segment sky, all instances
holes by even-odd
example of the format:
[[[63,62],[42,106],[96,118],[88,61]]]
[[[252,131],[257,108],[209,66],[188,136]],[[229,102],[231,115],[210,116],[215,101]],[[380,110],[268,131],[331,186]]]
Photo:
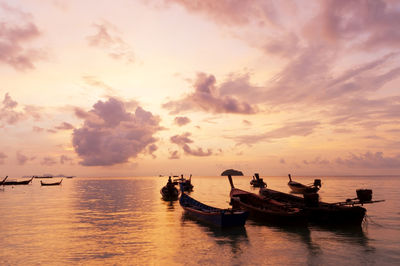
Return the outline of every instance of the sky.
[[[234,168],[249,176],[258,171],[261,176],[291,175],[399,175],[400,164],[400,2],[393,0],[325,0],[319,1],[273,0],[117,0],[113,1],[75,0],[0,0],[0,176],[17,177],[42,174],[88,176],[143,176],[187,174],[217,176],[225,169]]]

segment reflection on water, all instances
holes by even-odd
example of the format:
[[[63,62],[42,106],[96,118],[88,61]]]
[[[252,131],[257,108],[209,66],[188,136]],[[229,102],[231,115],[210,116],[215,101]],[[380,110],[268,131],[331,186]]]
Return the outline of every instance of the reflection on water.
[[[116,264],[163,265],[167,264],[184,265],[212,264],[221,265],[320,265],[344,264],[348,265],[377,264],[396,264],[400,259],[400,228],[398,208],[394,203],[400,200],[398,193],[394,193],[392,189],[400,185],[399,179],[391,179],[382,182],[366,179],[334,179],[324,180],[324,186],[321,190],[322,197],[328,201],[340,201],[344,195],[350,195],[359,183],[374,188],[374,197],[379,198],[389,197],[384,204],[367,206],[369,216],[373,218],[374,223],[367,223],[365,228],[336,228],[311,225],[307,226],[275,226],[248,219],[245,227],[222,229],[206,225],[185,215],[178,201],[168,202],[162,200],[159,190],[166,183],[163,178],[78,178],[64,180],[62,186],[41,188],[39,181],[35,180],[32,185],[0,188],[0,215],[2,219],[0,226],[0,265],[25,265]],[[192,182],[196,189],[190,194],[198,200],[210,205],[227,209],[229,198],[229,184],[225,178],[193,177]],[[266,178],[269,188],[288,192],[286,178]],[[252,191],[248,177],[235,177],[234,183],[237,187]],[[344,186],[342,194],[337,191]]]

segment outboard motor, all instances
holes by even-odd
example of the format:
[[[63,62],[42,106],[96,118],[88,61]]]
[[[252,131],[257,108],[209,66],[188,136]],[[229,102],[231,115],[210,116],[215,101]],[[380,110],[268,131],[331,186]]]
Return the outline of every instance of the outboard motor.
[[[307,193],[303,194],[303,195],[306,208],[307,207],[318,207],[319,205],[319,197],[318,193]]]
[[[356,191],[357,197],[361,203],[371,201],[372,199],[372,190],[370,189],[357,189]]]
[[[316,187],[321,187],[322,186],[321,179],[315,179],[314,182],[313,186],[314,185]]]

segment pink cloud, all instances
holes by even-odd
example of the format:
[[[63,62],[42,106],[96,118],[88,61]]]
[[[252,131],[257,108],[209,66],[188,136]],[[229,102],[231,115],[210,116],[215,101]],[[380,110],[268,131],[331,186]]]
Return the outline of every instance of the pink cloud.
[[[31,15],[23,12],[15,8],[13,8],[5,4],[0,4],[0,9],[8,15],[4,16],[0,20],[0,39],[2,40],[0,43],[0,62],[9,65],[18,70],[34,69],[34,62],[42,57],[41,52],[34,49],[27,48],[28,43],[40,36],[40,33],[37,27],[31,20]]]
[[[27,161],[31,161],[35,159],[36,157],[32,156],[34,157],[29,157],[23,154],[22,154],[19,150],[16,154],[17,161],[19,165],[24,165]]]
[[[322,36],[332,41],[357,39],[365,49],[370,49],[386,47],[390,47],[397,48],[400,44],[400,30],[398,26],[400,23],[400,6],[398,2],[380,0],[370,1],[360,0],[338,1],[331,0],[321,2],[322,6],[320,15],[317,18],[322,29]]]
[[[261,26],[266,23],[271,24],[275,24],[279,22],[275,1],[239,0],[222,0],[218,1],[210,0],[164,0],[168,4],[173,3],[184,7],[187,11],[204,15],[218,23],[232,26],[254,24]]]
[[[41,162],[41,165],[52,166],[56,164],[57,164],[57,160],[54,158],[50,156],[46,156],[48,157],[44,157]]]
[[[235,137],[234,138],[239,145],[242,144],[250,145],[254,144],[258,142],[266,141],[270,141],[274,139],[286,138],[294,136],[307,136],[313,133],[316,128],[320,125],[320,122],[314,121],[301,121],[299,122],[290,122],[283,126],[265,133],[260,134],[256,135],[243,135]]]
[[[169,157],[169,159],[180,159],[179,151],[177,150],[173,151],[171,151]]]
[[[68,163],[68,162],[72,164],[73,160],[73,159],[65,155],[61,155],[60,158],[60,163],[63,164]]]
[[[6,153],[0,152],[0,165],[4,164],[5,163],[5,159],[9,157],[5,154]]]
[[[76,152],[82,159],[81,164],[87,166],[101,166],[118,164],[127,162],[130,158],[134,158],[141,153],[145,153],[148,146],[150,150],[154,150],[156,146],[150,146],[156,142],[156,139],[152,136],[162,129],[159,124],[160,118],[138,106],[134,113],[127,112],[124,102],[111,97],[108,101],[98,101],[89,112],[84,113],[81,109],[78,114],[85,119],[83,126],[74,130],[73,135],[73,145]]]
[[[57,130],[70,130],[75,128],[69,123],[65,122],[61,123],[59,126],[55,127]]]
[[[174,121],[175,123],[176,124],[180,126],[186,125],[187,124],[191,122],[191,120],[187,117],[175,117]]]
[[[200,157],[213,155],[212,154],[212,149],[207,149],[209,150],[205,151],[204,152],[202,148],[193,149],[187,144],[189,143],[193,143],[193,140],[190,139],[191,133],[187,132],[180,135],[176,135],[171,137],[170,140],[172,143],[176,144],[182,148],[185,153],[186,154],[194,156],[200,156]]]
[[[6,93],[4,99],[0,108],[0,122],[2,122],[6,124],[15,124],[24,118],[24,113],[20,112],[14,110],[17,106],[18,105],[16,101],[12,100],[8,93]]]
[[[252,114],[256,112],[256,108],[251,106],[251,105],[236,98],[228,95],[221,96],[216,85],[216,80],[214,76],[203,73],[198,73],[197,78],[193,86],[195,91],[191,93],[179,100],[167,102],[162,106],[165,108],[171,110],[170,114],[175,114],[189,110],[199,110],[214,113],[227,113],[248,114]]]
[[[337,158],[335,162],[340,165],[343,165],[350,168],[358,168],[381,169],[388,169],[399,168],[400,164],[400,154],[391,157],[389,156],[385,157],[383,152],[376,152],[374,153],[369,151],[364,154],[354,155],[356,154],[351,154],[346,158],[340,158],[342,157]]]
[[[87,37],[87,40],[90,46],[100,48],[106,51],[111,58],[118,60],[123,60],[129,63],[133,63],[135,60],[135,56],[133,52],[131,47],[124,41],[120,35],[118,30],[115,26],[108,22],[103,22],[98,24],[94,24],[93,27],[97,30],[96,34]]]

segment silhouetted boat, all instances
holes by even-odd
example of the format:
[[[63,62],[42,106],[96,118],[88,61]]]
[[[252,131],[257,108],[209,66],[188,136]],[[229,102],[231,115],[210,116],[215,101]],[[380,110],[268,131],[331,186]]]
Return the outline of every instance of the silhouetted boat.
[[[251,179],[250,184],[254,187],[266,187],[266,183],[264,182],[262,178],[260,178],[258,173],[255,173],[252,180]]]
[[[179,187],[181,183],[183,187],[183,191],[192,191],[193,189],[193,185],[191,183],[191,179],[192,175],[190,175],[189,179],[185,179],[182,174],[181,177],[177,179],[174,179],[174,183],[179,185]]]
[[[170,176],[167,183],[160,191],[161,195],[164,200],[169,201],[177,200],[179,196],[179,192],[177,188],[175,186],[174,181],[173,183]]]
[[[294,224],[299,225],[307,223],[307,218],[304,212],[298,208],[282,203],[272,199],[268,199],[260,196],[256,194],[239,189],[235,188],[233,184],[232,178],[229,174],[228,177],[231,187],[230,196],[231,200],[231,204],[233,208],[239,208],[250,212],[250,216],[256,219],[261,220],[266,223],[283,225],[284,224]]]
[[[7,175],[1,182],[0,180],[0,186],[4,184],[8,177]]]
[[[61,181],[55,182],[46,182],[40,181],[41,185],[44,186],[56,186],[61,184],[63,179],[59,180]]]
[[[305,185],[295,181],[292,181],[291,176],[292,175],[288,174],[289,180],[288,185],[294,194],[295,193],[303,194],[306,193],[314,193],[318,192],[321,186],[321,180],[319,179],[315,179],[313,184],[307,185]]]
[[[187,214],[203,222],[220,227],[244,226],[249,213],[245,211],[241,210],[227,209],[222,209],[209,206],[202,203],[194,199],[185,193],[181,187],[181,195],[179,200],[180,204]]]
[[[47,178],[53,178],[53,176],[51,175],[45,175],[41,176],[34,176],[32,177],[40,179]]]
[[[330,203],[320,202],[318,193],[303,194],[304,198],[290,194],[277,191],[266,188],[260,188],[260,194],[264,197],[270,199],[304,210],[309,220],[309,221],[322,225],[330,225],[337,226],[335,225],[348,226],[360,226],[364,218],[366,211],[366,209],[358,205],[361,205],[371,203],[380,202],[383,200],[372,201],[372,190],[358,190],[357,194],[360,194],[356,199],[349,199],[344,202]],[[366,196],[361,195],[363,192]]]
[[[27,180],[7,180],[2,184],[5,185],[26,185],[30,183],[33,180],[33,176],[31,179]]]

